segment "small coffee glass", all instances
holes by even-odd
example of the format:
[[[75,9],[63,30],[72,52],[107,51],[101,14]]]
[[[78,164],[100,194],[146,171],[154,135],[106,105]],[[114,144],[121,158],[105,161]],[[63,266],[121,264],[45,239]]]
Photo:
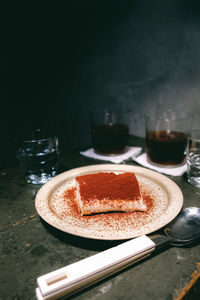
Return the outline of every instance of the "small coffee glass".
[[[145,116],[146,138],[145,137],[146,145],[147,161],[154,165],[165,167],[175,167],[181,165],[185,163],[186,154],[187,138],[187,133],[192,127],[193,118],[192,114],[185,112],[175,111],[170,109],[166,110],[158,109],[150,113]]]
[[[200,130],[191,130],[193,131],[189,132],[187,142],[187,174],[188,182],[192,184],[194,186],[200,188]]]
[[[126,146],[128,145],[129,133],[129,114],[124,112],[105,108],[105,109],[90,112],[90,124],[91,128],[92,146],[95,152],[99,154],[106,155],[117,155],[122,153],[126,151]]]
[[[39,129],[35,129],[37,130],[32,131],[30,135],[23,139],[18,142],[18,147],[17,151],[16,156],[18,160],[26,182],[34,184],[43,184],[52,178],[57,174],[59,166],[59,157],[60,151],[59,153],[58,136],[50,136],[46,134]]]

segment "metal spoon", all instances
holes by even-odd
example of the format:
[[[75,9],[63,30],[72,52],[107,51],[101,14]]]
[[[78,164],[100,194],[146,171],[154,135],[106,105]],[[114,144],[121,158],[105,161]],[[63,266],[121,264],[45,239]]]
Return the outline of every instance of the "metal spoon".
[[[150,237],[144,235],[134,239],[130,240],[119,245],[62,268],[42,276],[37,279],[38,287],[36,290],[36,295],[38,300],[45,299],[56,299],[62,296],[70,295],[83,289],[84,288],[89,286],[123,269],[149,255],[156,249],[167,244],[174,246],[182,246],[194,243],[196,241],[200,238],[200,208],[190,207],[182,210],[179,214],[164,230],[165,235],[158,235]]]
[[[151,240],[155,242],[156,246],[156,248],[164,245],[168,243],[173,246],[182,246],[194,243],[195,242],[200,238],[200,208],[194,207],[189,207],[182,210],[175,219],[171,222],[165,227],[164,232],[167,236],[161,235],[153,236],[152,235]]]

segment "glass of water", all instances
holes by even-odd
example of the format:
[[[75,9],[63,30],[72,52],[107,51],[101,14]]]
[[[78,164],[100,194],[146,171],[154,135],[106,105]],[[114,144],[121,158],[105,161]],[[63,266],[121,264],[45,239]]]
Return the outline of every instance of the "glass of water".
[[[16,155],[23,173],[26,182],[34,184],[43,184],[45,183],[57,174],[59,165],[59,153],[58,136],[50,136],[46,135],[39,129],[32,131],[30,136],[20,141],[18,147]]]
[[[187,141],[187,172],[188,182],[195,186],[196,187],[200,188],[200,130],[194,130],[189,133]]]

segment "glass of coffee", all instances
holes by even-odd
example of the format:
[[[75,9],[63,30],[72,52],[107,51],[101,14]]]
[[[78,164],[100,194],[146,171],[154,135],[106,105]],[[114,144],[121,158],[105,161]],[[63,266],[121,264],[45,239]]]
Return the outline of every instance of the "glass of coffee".
[[[102,110],[90,112],[90,124],[91,128],[92,146],[95,152],[99,154],[108,155],[117,155],[126,151],[126,146],[128,145],[129,131],[129,113],[123,113],[120,111],[118,111],[111,109],[106,108]]]
[[[146,144],[147,161],[152,164],[160,166],[171,167],[175,167],[181,165],[185,163],[187,142],[187,133],[192,127],[193,116],[189,113],[186,112],[176,111],[170,109],[166,110],[158,109],[146,115],[145,114]]]

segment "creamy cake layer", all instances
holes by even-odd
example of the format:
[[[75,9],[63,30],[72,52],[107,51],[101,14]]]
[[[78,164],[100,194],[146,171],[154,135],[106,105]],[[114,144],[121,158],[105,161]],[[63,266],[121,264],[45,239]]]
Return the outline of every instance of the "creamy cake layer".
[[[134,173],[128,172],[120,174],[101,172],[102,173],[90,174],[84,175],[76,177],[77,196],[79,209],[82,215],[86,215],[90,214],[106,212],[117,211],[127,212],[138,211],[146,211],[147,209],[146,205],[143,200],[140,190],[139,184],[136,177]]]

